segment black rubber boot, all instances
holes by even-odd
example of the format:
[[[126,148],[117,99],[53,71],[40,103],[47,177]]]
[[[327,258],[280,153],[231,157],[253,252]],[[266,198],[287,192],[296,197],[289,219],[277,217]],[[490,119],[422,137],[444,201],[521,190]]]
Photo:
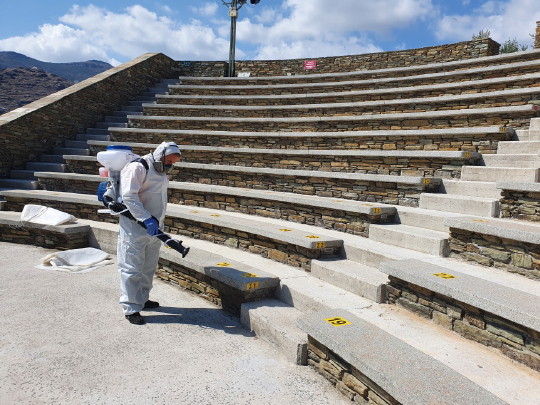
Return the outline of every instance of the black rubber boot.
[[[131,324],[140,325],[144,325],[146,322],[139,312],[137,312],[129,315],[125,315],[125,317]]]
[[[156,308],[160,306],[159,302],[154,301],[150,300],[149,300],[145,302],[143,309],[151,309]]]

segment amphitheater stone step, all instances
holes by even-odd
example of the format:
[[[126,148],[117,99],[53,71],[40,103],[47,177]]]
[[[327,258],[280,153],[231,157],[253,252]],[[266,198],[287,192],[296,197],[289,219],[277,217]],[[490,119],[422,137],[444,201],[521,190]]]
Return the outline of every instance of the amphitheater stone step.
[[[523,154],[534,153],[538,154],[540,151],[540,141],[523,141],[502,141],[498,143],[497,154]]]
[[[442,179],[441,191],[447,194],[459,195],[488,198],[499,199],[501,194],[494,182],[472,181],[455,180],[447,179]]]
[[[367,266],[361,263],[348,260],[312,260],[311,275],[330,284],[343,289],[361,297],[364,297],[375,302],[380,303],[386,301],[386,294],[385,285],[388,281],[387,276],[374,267]]]
[[[35,180],[37,179],[34,174],[34,170],[9,170],[9,175],[11,179],[26,179]]]
[[[463,195],[442,194],[428,193],[421,193],[419,201],[419,207],[431,210],[435,210],[449,212],[488,217],[498,217],[500,209],[499,200],[494,198],[478,197]]]
[[[483,158],[486,167],[494,167],[517,168],[540,168],[540,156],[537,154],[504,154],[502,155],[484,155]]]
[[[79,149],[84,149],[88,148],[88,145],[86,141],[82,140],[66,140],[64,143],[64,147],[68,148]]]
[[[449,252],[448,239],[448,233],[408,225],[398,224],[387,224],[383,225],[371,224],[369,231],[369,238],[373,240],[391,245],[439,256],[448,256]]]
[[[465,166],[462,166],[461,180],[466,181],[485,181],[483,182],[511,181],[518,179],[523,182],[538,182],[539,178],[539,168],[526,168],[504,167]]]
[[[89,155],[89,149],[74,148],[56,147],[54,148],[53,149],[53,153],[59,155]]]
[[[109,141],[110,136],[109,135],[89,134],[77,134],[76,139],[78,141],[83,141],[87,143],[89,141]]]
[[[64,172],[67,165],[60,163],[37,162],[27,162],[24,167],[28,170],[39,171],[60,172]]]
[[[242,304],[240,317],[241,323],[259,337],[280,349],[292,363],[303,365],[307,363],[307,335],[299,329],[296,325],[297,320],[302,314],[299,310],[276,299],[267,299]]]
[[[20,179],[14,179],[0,178],[0,188],[11,190],[15,189],[30,190],[37,190],[39,185],[38,181],[34,180]]]
[[[530,129],[524,130],[517,129],[515,133],[517,140],[526,142],[529,141],[540,141],[540,129],[534,130]]]
[[[443,222],[446,218],[458,216],[463,216],[463,214],[452,213],[413,207],[396,206],[397,214],[395,219],[397,223],[414,227],[427,229],[447,233],[449,228]]]
[[[62,155],[40,155],[39,161],[40,160],[41,162],[52,163],[59,163],[63,164],[66,162],[65,161]]]
[[[348,311],[341,309],[330,309],[309,314],[300,318],[297,325],[310,336],[308,348],[312,366],[323,370],[327,362],[336,362],[336,356],[339,356],[341,369],[344,369],[344,377],[338,377],[338,387],[350,385],[351,375],[365,383],[369,403],[424,405],[430,404],[449,405],[471,403],[486,405],[501,405],[507,403],[491,393],[427,354],[406,344],[401,340]],[[460,386],[459,390],[448,390],[447,386],[442,387],[439,381],[445,381],[445,385]],[[402,367],[396,367],[395,363],[415,365],[404,372]]]

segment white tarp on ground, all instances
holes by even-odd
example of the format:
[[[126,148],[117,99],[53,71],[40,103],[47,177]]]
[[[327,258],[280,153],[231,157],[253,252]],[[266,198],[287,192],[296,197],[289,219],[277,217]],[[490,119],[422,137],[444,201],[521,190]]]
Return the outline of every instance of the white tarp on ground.
[[[113,263],[109,254],[98,249],[89,247],[85,248],[75,249],[53,253],[46,256],[41,259],[41,264],[35,267],[38,269],[55,270],[76,273],[85,273],[106,265]]]
[[[21,221],[25,222],[29,222],[47,225],[60,225],[69,222],[73,222],[77,220],[73,215],[57,210],[53,208],[39,205],[28,204],[25,205],[21,214]]]

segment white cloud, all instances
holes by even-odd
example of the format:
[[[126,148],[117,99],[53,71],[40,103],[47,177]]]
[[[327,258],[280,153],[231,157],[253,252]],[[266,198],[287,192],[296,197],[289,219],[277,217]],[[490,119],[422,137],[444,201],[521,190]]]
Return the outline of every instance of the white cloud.
[[[441,18],[437,25],[435,34],[438,39],[446,41],[467,40],[471,39],[473,35],[478,33],[482,30],[489,30],[493,39],[498,42],[502,43],[509,39],[516,39],[519,43],[531,46],[532,42],[531,38],[528,34],[534,34],[536,23],[540,18],[540,9],[538,6],[538,0],[506,0],[504,1],[486,1],[469,15],[448,15]]]
[[[0,49],[16,51],[41,60],[53,62],[75,61],[91,59],[98,59],[117,64],[117,59],[131,59],[147,52],[162,52],[175,59],[182,60],[205,60],[226,59],[228,52],[228,39],[218,38],[211,28],[195,20],[181,26],[170,18],[158,15],[139,5],[126,8],[123,13],[115,13],[91,5],[87,7],[74,6],[69,13],[59,18],[63,24],[41,26],[39,32],[28,34],[22,37],[16,37],[0,40]]]
[[[237,31],[238,42],[258,44],[258,49],[255,59],[273,59],[330,56],[382,51],[370,36],[387,35],[392,29],[404,27],[425,19],[435,11],[430,0],[381,0],[374,2],[369,1],[345,0],[330,2],[326,0],[284,0],[282,9],[278,12],[274,9],[262,8],[260,15],[255,17],[253,23],[249,18],[239,19]]]
[[[214,2],[210,3],[206,3],[199,7],[191,7],[191,10],[196,13],[206,17],[214,16],[216,13],[218,9],[218,4],[217,2]]]

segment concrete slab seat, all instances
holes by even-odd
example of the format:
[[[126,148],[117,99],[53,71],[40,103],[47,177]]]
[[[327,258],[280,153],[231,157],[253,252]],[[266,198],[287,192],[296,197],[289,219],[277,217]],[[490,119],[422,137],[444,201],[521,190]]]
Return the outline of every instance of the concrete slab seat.
[[[168,93],[174,95],[190,94],[209,95],[233,95],[282,94],[309,93],[327,91],[360,90],[379,88],[395,88],[422,85],[431,85],[451,82],[462,82],[500,77],[525,75],[529,73],[537,73],[540,62],[536,60],[507,65],[502,70],[497,66],[459,70],[451,72],[439,72],[406,76],[397,75],[393,77],[366,79],[356,79],[341,81],[322,81],[306,83],[288,83],[247,85],[213,85],[209,84],[199,85],[180,84],[176,85],[170,85]]]
[[[437,192],[442,179],[430,177],[398,176],[375,174],[347,173],[299,170],[276,169],[234,166],[187,163],[181,163],[176,165],[179,169],[177,180],[195,183],[209,184],[233,187],[243,187],[326,197],[341,198],[362,201],[412,206],[417,206],[420,193],[425,192]]]
[[[450,229],[450,237],[449,241],[451,251],[450,256],[479,263],[485,266],[493,266],[514,273],[523,275],[534,280],[540,281],[540,225],[535,223],[505,219],[475,217],[461,218],[446,218],[445,223]]]
[[[183,235],[197,239],[201,239],[251,252],[296,267],[300,267],[309,272],[312,259],[336,257],[341,254],[342,240],[318,234],[315,227],[312,232],[298,229],[291,223],[276,224],[260,220],[255,217],[243,217],[238,214],[198,207],[192,207],[169,204],[165,221],[165,231],[175,235]],[[50,205],[83,219],[96,218],[94,213],[89,213],[81,207],[86,206],[90,209],[97,209],[95,196],[87,195],[79,195],[75,198],[71,195],[64,195],[58,192],[43,192],[34,196],[45,201],[53,201]],[[101,218],[105,221],[116,221],[115,217],[105,214],[101,214]],[[7,191],[5,198],[11,200]],[[11,201],[7,205],[9,210],[12,205]]]
[[[497,182],[496,184],[498,189],[502,190],[502,196],[500,204],[501,217],[537,222],[540,221],[540,183],[508,182]]]
[[[449,268],[418,260],[410,260],[383,262],[380,269],[389,276],[390,281],[387,289],[389,302],[398,304],[416,313],[481,344],[500,349],[503,354],[540,372],[540,314],[538,310],[540,306],[540,282],[536,287],[534,293],[508,287],[504,284],[473,276],[459,271],[459,265]]]
[[[440,129],[454,126],[458,127],[471,126],[475,127],[492,125],[518,127],[526,125],[538,114],[538,106],[530,105],[499,107],[405,113],[366,114],[322,117],[270,118],[185,117],[155,116],[128,116],[130,128],[159,129],[210,130],[253,132],[257,131],[270,132],[274,131],[307,132],[329,132],[402,129]]]
[[[180,145],[200,145],[224,147],[244,147],[280,149],[310,149],[355,150],[361,149],[388,150],[460,150],[487,153],[496,153],[498,142],[512,139],[514,133],[513,129],[497,126],[479,126],[477,127],[458,127],[435,129],[393,130],[377,130],[317,132],[295,132],[291,131],[271,132],[255,131],[249,132],[213,130],[156,129],[136,128],[109,128],[110,136],[112,141],[120,144],[127,143],[139,143],[158,144],[164,141],[173,140]],[[98,149],[92,149],[95,154]]]
[[[400,175],[434,176],[459,179],[462,165],[473,165],[481,157],[480,153],[457,151],[416,151],[374,150],[306,150],[241,148],[182,145],[183,161],[210,164],[216,163],[230,165],[237,165],[249,167],[262,167],[284,169],[294,169],[364,173]],[[97,172],[97,166],[88,165],[89,160],[84,158],[80,159],[77,155],[64,155],[70,172],[93,174]],[[158,144],[123,143],[132,147],[135,153],[144,154],[156,148]],[[104,150],[108,146],[115,143],[100,141],[89,141],[94,151]]]
[[[391,68],[363,70],[358,70],[346,72],[322,73],[275,76],[226,77],[202,77],[180,76],[179,79],[182,84],[231,85],[261,85],[279,83],[307,83],[325,81],[341,81],[353,79],[365,79],[389,77],[404,77],[413,75],[435,73],[444,73],[449,74],[453,71],[460,71],[485,67],[490,67],[496,70],[503,69],[513,73],[522,62],[530,61],[535,64],[540,57],[540,52],[533,50],[525,54],[507,54],[447,62],[439,62],[430,64]]]
[[[298,327],[308,334],[308,364],[316,369],[354,402],[366,401],[366,403],[394,405],[424,405],[433,404],[444,405],[467,404],[501,405],[507,403],[444,364],[397,338],[391,334],[343,309],[328,309],[306,315],[298,319]]]
[[[197,94],[187,94],[183,95],[173,94],[156,95],[156,103],[161,104],[216,105],[250,105],[254,106],[312,104],[321,103],[354,102],[384,100],[394,99],[396,95],[396,87],[355,90],[346,87],[334,89],[323,87],[322,88],[304,89],[300,88],[291,93],[284,94],[278,89],[276,93],[241,95],[224,95],[218,92],[210,91],[211,95]],[[498,91],[502,89],[521,89],[534,87],[540,77],[540,73],[528,73],[516,76],[500,77],[476,80],[469,80],[465,82],[447,82],[436,84],[405,86],[400,86],[398,93],[404,98],[416,98],[455,95]]]
[[[80,248],[88,246],[89,230],[88,226],[75,223],[71,223],[57,226],[37,224],[30,222],[21,222],[20,218],[21,212],[4,211],[0,211],[0,240],[6,242],[31,245],[64,250]]]
[[[540,88],[536,87],[531,88],[503,90],[491,92],[451,95],[439,95],[434,97],[412,98],[406,98],[401,94],[393,99],[373,101],[351,102],[337,102],[289,105],[245,106],[229,105],[225,106],[217,105],[156,104],[143,104],[144,115],[159,116],[223,117],[265,117],[269,118],[325,116],[385,113],[390,112],[395,114],[399,113],[481,108],[526,105],[530,100],[540,98]]]

